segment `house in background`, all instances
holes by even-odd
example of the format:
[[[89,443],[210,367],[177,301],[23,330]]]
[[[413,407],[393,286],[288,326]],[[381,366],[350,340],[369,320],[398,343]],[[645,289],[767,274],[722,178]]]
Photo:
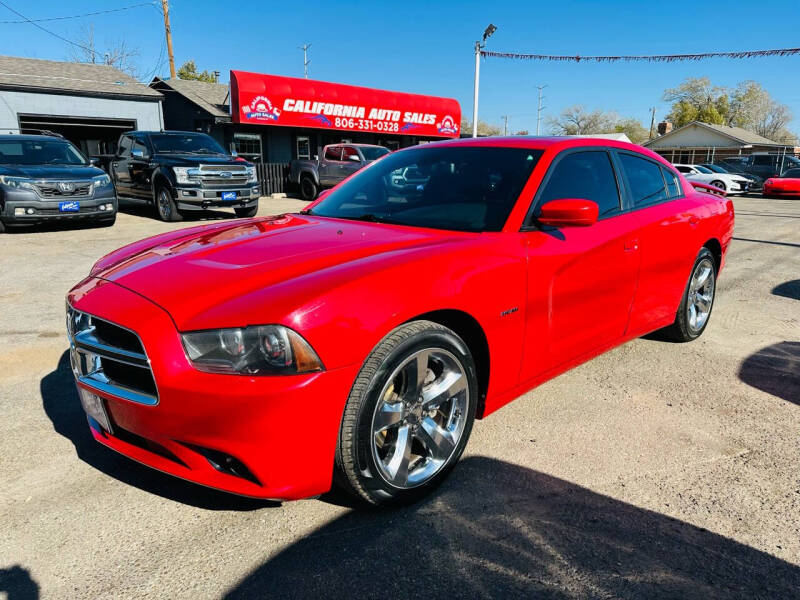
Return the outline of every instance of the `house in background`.
[[[762,153],[777,154],[796,154],[798,150],[793,144],[779,143],[742,128],[709,124],[695,121],[643,143],[643,145],[673,163],[692,164],[710,162],[732,156]]]
[[[162,129],[163,124],[160,93],[111,66],[96,64],[54,61],[4,56],[0,56],[0,134],[36,133],[46,130],[61,134],[90,156],[113,155],[120,133],[136,129]]]

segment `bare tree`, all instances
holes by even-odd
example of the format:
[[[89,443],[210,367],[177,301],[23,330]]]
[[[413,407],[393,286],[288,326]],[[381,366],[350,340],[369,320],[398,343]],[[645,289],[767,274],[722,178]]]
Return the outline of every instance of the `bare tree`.
[[[106,43],[102,49],[98,47],[95,40],[94,24],[84,26],[78,39],[79,47],[72,46],[70,60],[75,62],[110,65],[138,79],[139,73],[136,60],[140,55],[138,48],[131,48],[124,39],[113,43]]]
[[[493,136],[500,135],[501,131],[501,126],[487,123],[479,119],[478,122],[478,134],[481,136]],[[461,119],[461,133],[472,133],[472,124],[470,120],[465,117]]]
[[[558,135],[582,135],[614,132],[614,128],[619,119],[616,113],[597,110],[589,112],[581,105],[575,105],[564,109],[558,117],[548,117],[547,123],[552,133]]]
[[[769,93],[758,83],[753,81],[745,81],[740,83],[731,94],[731,125],[745,128],[753,131],[757,134],[772,140],[781,142],[795,139],[794,135],[786,129],[792,118],[792,114],[789,108],[773,99]]]

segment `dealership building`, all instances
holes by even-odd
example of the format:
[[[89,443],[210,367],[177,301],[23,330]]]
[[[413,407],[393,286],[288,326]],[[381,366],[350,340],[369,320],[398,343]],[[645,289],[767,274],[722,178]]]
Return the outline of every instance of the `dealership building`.
[[[163,129],[161,104],[162,94],[114,68],[106,65],[67,62],[0,56],[0,134],[36,133],[45,130],[60,134],[74,143],[87,155],[98,156],[113,154],[120,133],[135,129]]]
[[[292,160],[314,158],[325,145],[343,142],[378,144],[394,149],[442,139],[459,137],[461,107],[455,99],[391,91],[298,78],[234,71],[230,72],[230,85],[156,78],[150,85],[164,96],[163,104],[165,127],[171,129],[202,131],[210,134],[226,147],[256,163],[287,163]]]

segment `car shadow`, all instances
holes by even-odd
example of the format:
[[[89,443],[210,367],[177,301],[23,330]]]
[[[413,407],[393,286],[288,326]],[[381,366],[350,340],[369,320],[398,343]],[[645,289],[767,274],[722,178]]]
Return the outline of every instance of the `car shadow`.
[[[307,536],[260,565],[224,596],[229,599],[262,598],[590,598],[794,598],[800,586],[800,567],[696,526],[605,496],[557,478],[486,456],[464,458],[449,480],[431,496],[415,505],[393,510],[348,513]]]
[[[772,289],[772,294],[778,296],[799,300],[800,300],[800,279],[796,279],[779,284]]]
[[[0,594],[5,593],[4,597],[8,600],[37,600],[40,596],[40,589],[38,584],[31,576],[28,570],[18,565],[13,565],[12,567],[0,568]]]
[[[751,355],[742,362],[739,371],[740,380],[751,386],[787,401],[800,405],[800,342],[790,341],[784,341],[766,347]]]
[[[221,210],[205,209],[207,210],[187,211],[183,212],[183,222],[193,222],[212,221],[239,218],[232,209],[228,210]],[[143,218],[153,219],[158,221],[159,219],[155,212],[154,206],[149,205],[129,203],[125,203],[119,205],[119,211],[126,214]]]
[[[65,437],[74,445],[77,456],[89,465],[118,480],[143,490],[180,503],[211,510],[229,510],[246,511],[278,506],[276,502],[242,497],[214,490],[162,473],[131,460],[96,442],[90,432],[86,417],[79,400],[69,360],[69,353],[65,351],[60,358],[57,367],[40,381],[40,390],[44,410],[51,421],[56,432]]]

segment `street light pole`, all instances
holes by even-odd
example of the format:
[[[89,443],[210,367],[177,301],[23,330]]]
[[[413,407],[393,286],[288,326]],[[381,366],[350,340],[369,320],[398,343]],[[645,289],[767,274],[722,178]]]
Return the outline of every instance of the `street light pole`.
[[[475,60],[474,83],[473,117],[472,132],[472,138],[478,137],[478,115],[479,93],[480,58],[481,54],[481,49],[485,46],[487,38],[491,36],[496,31],[497,27],[490,23],[483,34],[482,41],[475,41]]]
[[[543,98],[542,94],[542,90],[548,85],[546,84],[541,86],[537,86],[538,90],[538,95],[537,118],[536,135],[539,136],[540,134],[540,129],[541,113],[543,109],[542,102]]]

